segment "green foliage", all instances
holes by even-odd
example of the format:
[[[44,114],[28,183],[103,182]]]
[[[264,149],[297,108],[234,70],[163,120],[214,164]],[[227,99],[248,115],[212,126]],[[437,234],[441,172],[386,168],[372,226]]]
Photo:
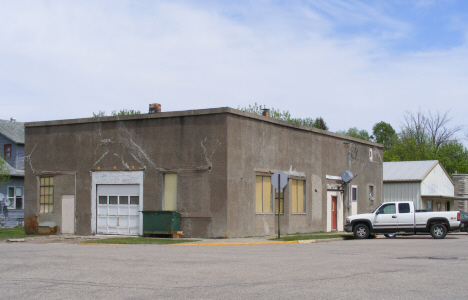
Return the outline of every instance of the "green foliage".
[[[305,126],[312,127],[325,130],[329,130],[325,122],[321,117],[315,119],[311,118],[292,118],[289,111],[283,111],[273,108],[269,108],[269,117],[279,120],[288,122],[294,124]],[[255,102],[254,106],[250,105],[244,108],[237,108],[243,111],[259,115],[262,115],[263,110],[261,105],[256,104]]]
[[[439,160],[446,170],[450,175],[456,172],[461,173],[468,173],[468,149],[465,148],[462,143],[455,138],[454,134],[461,129],[461,126],[449,127],[447,126],[450,120],[445,112],[443,115],[438,113],[425,115],[420,110],[416,113],[406,112],[404,117],[406,122],[399,133],[391,137],[388,147],[384,149],[383,157],[384,161],[409,161],[432,160]],[[374,128],[379,124],[384,122],[375,124]]]
[[[0,240],[4,239],[15,238],[23,238],[27,236],[28,236],[25,232],[25,228],[23,227],[16,227],[12,228],[4,228],[0,229]]]
[[[313,126],[314,127],[318,129],[327,130],[327,132],[329,128],[328,127],[322,117],[319,117],[315,119]]]
[[[6,182],[10,180],[9,169],[7,166],[7,162],[1,157],[0,158],[0,186],[1,188],[4,184]]]
[[[351,127],[353,128],[349,128],[348,131],[342,131],[344,130],[338,131],[337,132],[337,133],[349,136],[360,139],[368,141],[371,141],[371,137],[368,132],[369,131],[364,130],[360,130],[356,127]]]
[[[388,123],[382,121],[378,123],[376,123],[373,127],[373,133],[374,141],[378,143],[384,144],[384,149],[389,149],[392,147],[393,143],[397,137],[395,131],[392,126]]]
[[[104,111],[99,111],[97,114],[93,112],[93,117],[105,117],[106,115]]]
[[[123,109],[117,112],[115,110],[111,112],[111,116],[115,116],[132,115],[136,115],[142,113],[138,110],[131,110]],[[99,111],[98,113],[94,113],[93,111],[93,117],[104,117],[106,116],[105,111]]]

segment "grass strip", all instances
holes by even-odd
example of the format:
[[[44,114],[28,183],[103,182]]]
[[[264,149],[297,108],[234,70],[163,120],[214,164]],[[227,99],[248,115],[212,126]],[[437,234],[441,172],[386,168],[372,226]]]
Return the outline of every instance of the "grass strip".
[[[114,238],[95,239],[83,241],[79,244],[175,244],[191,242],[197,241],[198,240],[176,239],[155,238],[137,237],[118,237]]]
[[[4,228],[0,229],[0,240],[14,238],[23,238],[28,236],[32,236],[34,235],[29,235],[25,233],[25,228],[23,227],[15,227],[13,228]]]

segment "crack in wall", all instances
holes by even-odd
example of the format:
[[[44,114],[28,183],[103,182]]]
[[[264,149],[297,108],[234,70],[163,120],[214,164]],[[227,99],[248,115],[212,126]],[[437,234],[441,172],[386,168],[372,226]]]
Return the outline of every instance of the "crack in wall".
[[[129,165],[126,163],[125,162],[123,158],[123,157],[120,156],[116,153],[114,153],[114,156],[116,156],[121,159],[122,164],[128,169],[130,169]]]
[[[218,139],[215,139],[216,141],[215,147],[210,156],[207,155],[207,150],[204,144],[206,141],[207,143],[207,137],[204,137],[206,138],[202,141],[201,142],[201,147],[203,148],[205,159],[211,169],[212,167],[212,158],[215,153],[217,149],[221,144]]]
[[[24,157],[26,161],[27,161],[30,166],[32,171],[33,171],[34,174],[35,172],[35,170],[32,165],[31,155],[32,155],[37,145],[37,143],[35,143],[35,145],[30,154]]]
[[[145,168],[146,168],[144,161],[146,161],[150,164],[157,170],[163,170],[157,167],[155,163],[151,160],[149,156],[134,140],[131,133],[128,130],[123,124],[119,124],[118,132],[119,134],[119,138],[113,140],[109,138],[104,139],[102,135],[101,128],[101,123],[99,129],[100,142],[94,151],[95,156],[98,149],[102,146],[107,146],[113,144],[119,144],[124,146],[130,153],[133,158]],[[129,168],[128,164],[117,154],[113,154],[118,157],[122,160],[122,164],[127,168]],[[109,151],[108,151],[94,164],[96,165]],[[122,137],[122,135],[126,135],[126,137]]]
[[[94,165],[95,166],[108,154],[109,150],[103,154],[99,159],[99,160],[96,161]]]

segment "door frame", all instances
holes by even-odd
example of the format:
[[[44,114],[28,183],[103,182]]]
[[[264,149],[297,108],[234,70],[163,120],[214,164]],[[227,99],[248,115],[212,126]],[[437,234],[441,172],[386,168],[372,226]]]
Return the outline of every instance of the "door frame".
[[[327,190],[327,220],[326,231],[330,232],[331,230],[332,232],[332,196],[336,196],[337,198],[337,231],[343,231],[344,229],[344,223],[343,216],[344,212],[343,201],[343,191],[339,190]]]
[[[144,171],[92,171],[92,183],[91,206],[91,211],[92,215],[91,220],[91,224],[92,234],[96,234],[97,228],[97,185],[102,184],[138,184],[140,189],[139,208],[140,213],[139,222],[139,235],[143,235],[143,219],[141,211],[143,211],[143,204],[144,200],[143,187]]]
[[[76,228],[76,220],[75,216],[76,212],[76,208],[75,195],[62,195],[61,204],[61,234],[75,234]],[[67,229],[72,226],[72,228],[71,232],[64,232],[64,228]],[[71,218],[72,221],[70,221],[70,216]],[[69,224],[72,223],[72,225]],[[71,207],[71,212],[70,210]]]
[[[332,195],[331,198],[331,230],[337,230],[338,226],[337,225],[338,216],[337,211],[338,197]]]

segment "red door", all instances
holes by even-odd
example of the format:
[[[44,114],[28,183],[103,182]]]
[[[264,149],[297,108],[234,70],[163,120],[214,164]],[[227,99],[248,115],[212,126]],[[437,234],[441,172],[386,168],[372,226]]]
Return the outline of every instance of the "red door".
[[[337,196],[332,196],[332,230],[337,230]]]

